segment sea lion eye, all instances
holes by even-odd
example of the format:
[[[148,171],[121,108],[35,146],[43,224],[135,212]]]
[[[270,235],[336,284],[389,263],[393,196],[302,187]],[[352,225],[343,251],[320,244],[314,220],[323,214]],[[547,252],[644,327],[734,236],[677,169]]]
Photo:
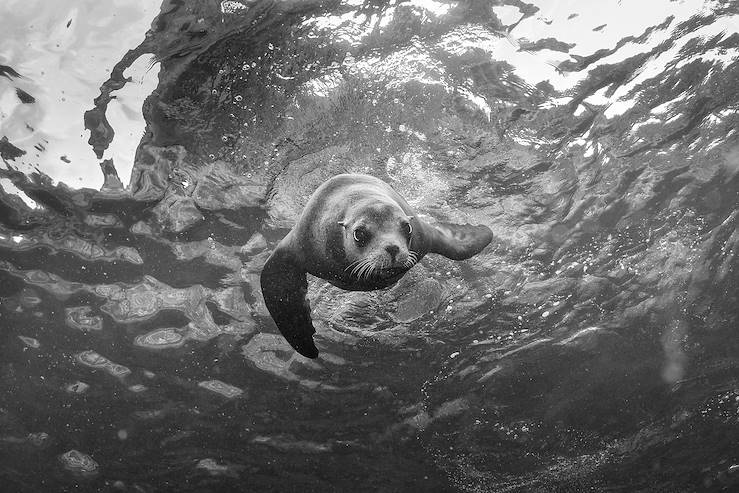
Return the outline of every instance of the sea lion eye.
[[[367,242],[370,238],[370,233],[366,230],[362,228],[356,228],[353,233],[353,237],[356,242],[361,245]]]
[[[412,234],[413,230],[411,223],[404,223],[403,227],[405,234],[409,236]]]

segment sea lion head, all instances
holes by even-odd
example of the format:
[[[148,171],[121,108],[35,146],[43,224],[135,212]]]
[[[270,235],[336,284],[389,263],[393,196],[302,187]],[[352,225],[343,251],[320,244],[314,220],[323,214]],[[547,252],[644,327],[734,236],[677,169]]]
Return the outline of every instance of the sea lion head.
[[[345,271],[351,278],[359,280],[386,280],[400,275],[415,265],[418,260],[418,253],[412,250],[413,237],[412,216],[408,216],[399,205],[391,201],[379,201],[375,200],[369,203],[360,203],[348,210],[343,220],[338,222],[343,231],[343,245],[347,265]]]

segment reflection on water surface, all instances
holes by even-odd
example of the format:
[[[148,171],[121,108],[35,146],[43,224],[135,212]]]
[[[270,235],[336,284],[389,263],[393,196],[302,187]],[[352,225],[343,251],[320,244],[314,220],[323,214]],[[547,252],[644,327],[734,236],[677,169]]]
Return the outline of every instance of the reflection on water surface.
[[[739,483],[737,301],[739,146],[737,139],[739,12],[731,1],[635,2],[259,1],[197,2],[6,4],[0,22],[6,35],[0,55],[0,332],[0,476],[10,491],[285,491],[560,491],[731,491]],[[429,220],[487,224],[495,233],[494,245],[465,263],[429,257],[389,290],[368,293],[342,291],[317,278],[308,282],[321,357],[313,362],[296,354],[279,335],[262,302],[258,282],[262,265],[319,183],[341,172],[365,172],[386,180]]]

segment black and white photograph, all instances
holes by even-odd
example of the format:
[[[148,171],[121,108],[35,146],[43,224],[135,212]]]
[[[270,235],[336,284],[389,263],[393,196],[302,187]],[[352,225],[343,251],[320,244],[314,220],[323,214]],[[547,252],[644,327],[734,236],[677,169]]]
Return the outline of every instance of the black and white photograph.
[[[739,0],[0,0],[0,493],[679,493],[739,491]]]

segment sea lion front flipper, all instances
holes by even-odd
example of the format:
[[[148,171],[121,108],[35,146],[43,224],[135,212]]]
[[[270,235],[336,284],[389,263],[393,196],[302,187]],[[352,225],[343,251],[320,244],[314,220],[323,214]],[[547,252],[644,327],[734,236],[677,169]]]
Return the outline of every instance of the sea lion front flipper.
[[[266,306],[281,333],[290,345],[300,354],[309,358],[316,358],[319,354],[312,337],[315,332],[310,315],[310,307],[306,297],[307,291],[306,271],[297,263],[288,248],[278,245],[265,264],[260,277],[261,288]]]
[[[423,223],[429,253],[437,253],[453,260],[463,260],[472,257],[484,249],[491,241],[493,237],[492,231],[488,227],[481,225],[476,226],[467,224],[463,225],[441,222],[431,225]]]

